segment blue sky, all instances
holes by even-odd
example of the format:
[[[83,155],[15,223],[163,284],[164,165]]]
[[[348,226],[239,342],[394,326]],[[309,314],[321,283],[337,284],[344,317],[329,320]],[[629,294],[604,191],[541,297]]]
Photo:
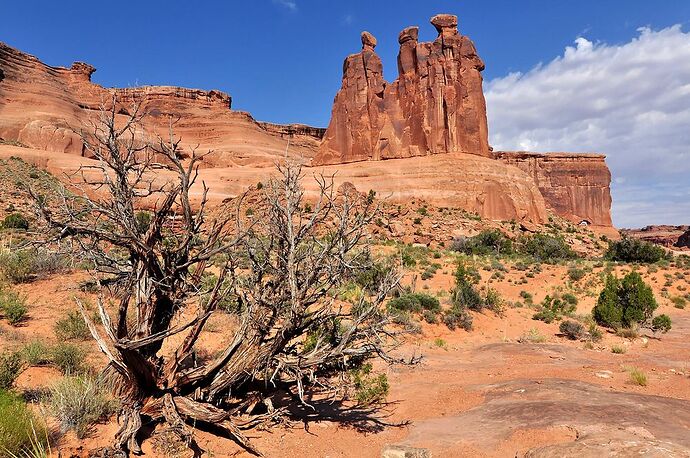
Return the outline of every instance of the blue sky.
[[[384,62],[384,75],[389,81],[396,77],[397,33],[408,25],[420,25],[420,40],[433,39],[436,33],[427,20],[438,12],[458,14],[461,32],[472,37],[488,67],[483,75],[488,81],[512,71],[526,71],[539,62],[551,60],[578,36],[585,34],[588,39],[615,43],[629,40],[642,25],[658,28],[690,20],[690,1],[609,1],[603,0],[571,2],[554,0],[526,1],[349,1],[345,2],[310,0],[190,1],[58,1],[3,0],[0,40],[37,56],[51,65],[68,65],[75,60],[83,60],[97,67],[93,80],[105,86],[129,86],[141,84],[166,84],[207,89],[219,89],[231,94],[235,108],[249,111],[258,119],[277,122],[300,122],[320,126],[328,124],[331,101],[340,84],[343,58],[360,49],[359,32],[367,29],[379,39],[377,50]]]
[[[603,151],[613,172],[614,223],[620,227],[657,223],[690,224],[690,31],[690,1],[584,0],[573,2],[556,0],[438,1],[319,1],[315,0],[177,1],[3,1],[0,40],[36,56],[50,65],[68,66],[75,60],[87,61],[97,68],[92,80],[105,86],[168,85],[223,90],[233,96],[233,108],[250,112],[256,119],[283,123],[297,122],[326,127],[333,98],[340,85],[343,59],[360,48],[359,32],[366,29],[378,37],[377,51],[384,62],[384,75],[389,82],[396,77],[397,33],[408,25],[420,25],[420,40],[432,40],[436,33],[427,20],[437,12],[458,14],[460,32],[472,38],[487,66],[484,74],[489,116],[490,142],[498,149],[528,149],[536,151]]]

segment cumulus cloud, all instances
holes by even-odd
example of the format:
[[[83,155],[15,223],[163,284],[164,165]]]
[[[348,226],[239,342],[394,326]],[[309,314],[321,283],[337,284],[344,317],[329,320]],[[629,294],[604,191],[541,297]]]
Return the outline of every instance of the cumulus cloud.
[[[287,0],[273,0],[273,3],[284,7],[288,9],[288,10],[295,11],[297,10],[297,4],[295,1]]]
[[[625,44],[615,45],[596,43],[580,37],[559,56],[547,64],[539,64],[527,73],[513,73],[486,83],[485,91],[487,101],[491,143],[495,150],[600,152],[605,154],[613,175],[613,219],[616,226],[629,227],[657,223],[690,224],[690,33],[685,33],[679,24],[659,31],[643,28],[638,30],[639,35]]]

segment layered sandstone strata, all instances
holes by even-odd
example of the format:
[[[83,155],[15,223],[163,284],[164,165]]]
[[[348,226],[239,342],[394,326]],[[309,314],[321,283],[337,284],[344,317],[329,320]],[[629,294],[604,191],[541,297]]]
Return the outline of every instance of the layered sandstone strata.
[[[342,85],[335,98],[330,123],[313,164],[332,164],[358,161],[413,157],[442,153],[466,153],[489,157],[488,132],[481,72],[485,67],[471,40],[457,31],[457,16],[443,14],[432,17],[431,21],[439,35],[433,42],[418,42],[418,27],[408,27],[399,34],[398,77],[391,85],[384,80],[381,60],[375,51],[376,40],[369,32],[362,32],[362,52],[348,56],[344,62]]]
[[[150,86],[133,88],[109,89],[93,83],[91,77],[95,70],[94,66],[78,61],[69,68],[48,66],[35,57],[0,43],[0,139],[15,141],[33,148],[60,153],[83,155],[83,146],[78,131],[99,113],[101,105],[110,101],[115,94],[119,102],[118,110],[124,114],[129,111],[134,100],[145,102],[143,108],[148,114],[145,123],[151,134],[166,131],[171,119],[176,120],[175,133],[182,138],[184,146],[215,151],[206,162],[207,166],[259,165],[271,166],[277,158],[284,157],[288,140],[290,144],[289,153],[292,157],[309,159],[314,155],[323,134],[321,129],[300,125],[280,125],[256,122],[247,112],[231,110],[231,97],[223,92],[214,90],[209,91],[168,86]]]
[[[498,152],[494,155],[504,163],[518,167],[532,177],[543,196],[546,203],[554,212],[575,222],[600,226],[612,226],[610,211],[611,205],[610,185],[611,175],[605,161],[605,156],[596,154],[554,153],[508,152]]]

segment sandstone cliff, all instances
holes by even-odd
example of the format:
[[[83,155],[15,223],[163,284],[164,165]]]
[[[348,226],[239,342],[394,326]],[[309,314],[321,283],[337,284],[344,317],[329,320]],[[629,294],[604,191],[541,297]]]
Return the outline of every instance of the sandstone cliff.
[[[526,152],[496,152],[496,157],[504,163],[518,167],[532,177],[542,194],[547,205],[553,209],[557,214],[577,223],[583,222],[598,226],[612,226],[610,211],[611,205],[610,185],[611,175],[605,161],[605,156],[596,154],[552,153],[543,154]]]
[[[301,125],[284,126],[257,122],[248,113],[231,110],[231,96],[220,91],[209,91],[168,86],[150,86],[133,88],[107,89],[90,81],[95,67],[78,61],[69,68],[48,66],[35,57],[0,43],[0,139],[15,141],[34,148],[54,152],[82,155],[82,141],[76,132],[90,119],[97,115],[101,105],[116,95],[123,112],[130,108],[132,99],[145,101],[144,108],[149,114],[146,121],[148,127],[153,131],[166,129],[171,118],[179,120],[174,129],[188,147],[199,145],[200,150],[213,150],[214,154],[206,162],[207,166],[258,165],[271,166],[276,159],[284,156],[288,138],[290,142],[289,153],[296,158],[312,158],[322,138],[322,130]]]
[[[438,37],[432,42],[418,42],[418,27],[408,27],[399,34],[398,77],[392,84],[387,84],[383,77],[382,63],[375,51],[376,39],[368,32],[361,33],[362,51],[347,57],[344,63],[342,86],[335,98],[330,123],[313,164],[332,164],[356,161],[411,157],[442,153],[466,153],[489,157],[488,135],[485,102],[482,90],[482,78],[480,72],[485,68],[471,40],[457,31],[457,16],[444,14],[435,16],[430,20],[438,32]]]

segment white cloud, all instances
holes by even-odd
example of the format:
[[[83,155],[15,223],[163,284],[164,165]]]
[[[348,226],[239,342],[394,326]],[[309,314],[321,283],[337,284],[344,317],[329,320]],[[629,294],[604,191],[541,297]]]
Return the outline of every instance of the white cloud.
[[[296,2],[289,0],[273,0],[274,5],[275,4],[280,5],[292,11],[296,11],[297,10],[297,6]]]
[[[600,152],[606,154],[614,178],[612,186],[614,224],[621,227],[637,226],[655,223],[690,224],[690,33],[684,33],[679,24],[662,30],[639,29],[639,36],[622,45],[596,44],[582,37],[575,39],[575,46],[567,46],[563,55],[546,64],[540,64],[526,73],[513,73],[486,83],[485,88],[488,110],[491,144],[497,150]]]

